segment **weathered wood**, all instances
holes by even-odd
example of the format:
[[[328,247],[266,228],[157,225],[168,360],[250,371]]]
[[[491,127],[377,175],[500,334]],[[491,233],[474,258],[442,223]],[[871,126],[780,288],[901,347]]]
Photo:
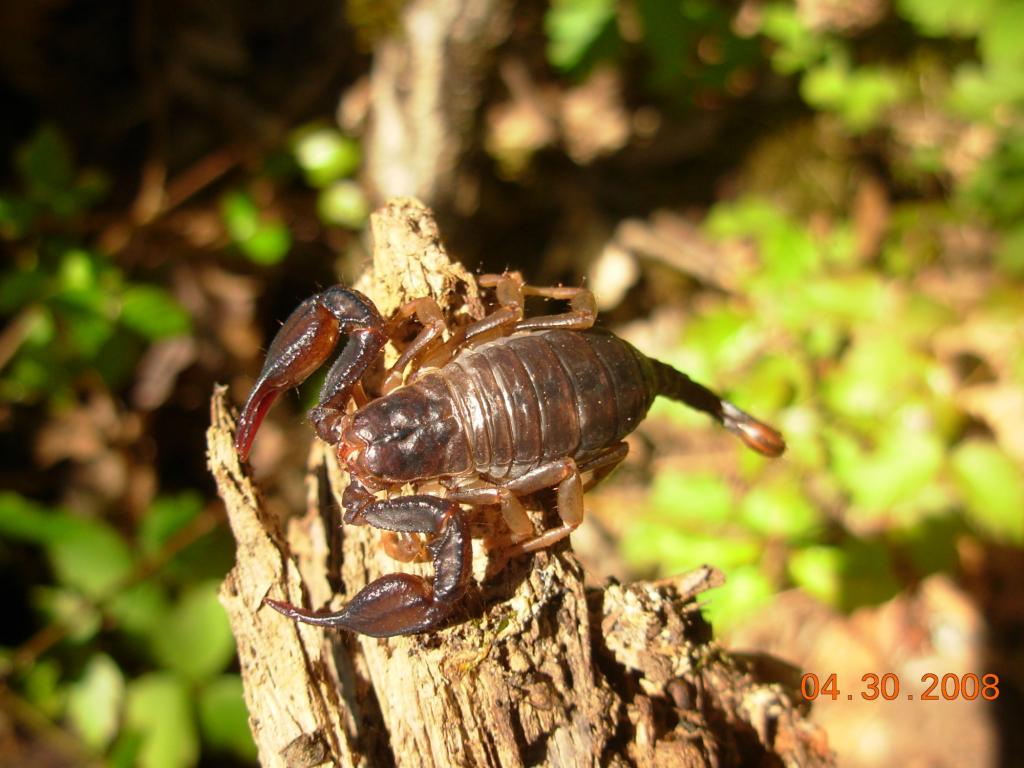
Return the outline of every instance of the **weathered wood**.
[[[754,764],[772,756],[790,766],[829,766],[831,759],[824,736],[804,720],[781,687],[759,682],[713,644],[693,598],[722,579],[711,567],[672,580],[585,592],[581,568],[567,546],[518,560],[487,579],[490,558],[480,541],[474,541],[475,588],[448,628],[421,636],[375,639],[295,624],[260,603],[268,595],[315,607],[336,607],[372,579],[394,570],[430,571],[427,565],[399,565],[382,553],[378,532],[368,527],[339,527],[338,501],[346,480],[329,448],[316,442],[310,456],[307,512],[287,522],[287,545],[280,534],[281,522],[267,518],[259,494],[232,450],[234,414],[222,388],[214,392],[208,458],[238,543],[237,563],[220,592],[236,636],[250,719],[263,766],[359,765],[436,766],[700,766]],[[482,310],[471,275],[448,261],[429,210],[412,200],[397,200],[373,216],[374,263],[358,285],[386,315],[407,298],[434,296],[449,315],[479,316]]]
[[[471,145],[482,99],[481,88],[490,73],[494,51],[509,34],[513,4],[505,0],[409,0],[402,4],[394,33],[376,43],[370,89],[371,119],[366,139],[367,159],[366,181],[380,200],[412,194],[443,213],[468,204],[454,199],[467,191],[457,182],[463,157]]]

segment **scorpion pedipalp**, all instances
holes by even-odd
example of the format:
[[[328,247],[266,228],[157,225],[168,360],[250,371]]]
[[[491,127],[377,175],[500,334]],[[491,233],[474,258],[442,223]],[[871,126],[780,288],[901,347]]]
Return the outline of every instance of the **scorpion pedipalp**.
[[[368,584],[343,608],[336,612],[309,611],[284,602],[266,598],[264,602],[284,615],[296,620],[321,626],[342,628],[377,637],[413,633],[436,627],[445,619],[464,593],[471,574],[470,536],[467,522],[459,504],[426,494],[371,502],[361,509],[360,514],[364,521],[380,529],[399,532],[428,534],[431,538],[427,545],[432,557],[435,572],[433,583],[419,576],[405,573],[389,574]]]
[[[304,300],[288,318],[271,343],[264,366],[240,415],[235,443],[236,449],[243,460],[247,458],[256,433],[270,407],[282,392],[299,384],[307,378],[329,358],[343,333],[350,337],[328,374],[318,404],[310,416],[319,435],[332,443],[336,440],[336,426],[352,388],[382,348],[385,341],[382,319],[373,304],[364,295],[338,285]]]

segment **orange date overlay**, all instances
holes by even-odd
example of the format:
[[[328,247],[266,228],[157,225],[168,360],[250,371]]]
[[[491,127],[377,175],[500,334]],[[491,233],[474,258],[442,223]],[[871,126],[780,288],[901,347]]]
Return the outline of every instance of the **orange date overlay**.
[[[862,676],[859,684],[843,692],[840,688],[836,673],[829,674],[822,679],[815,673],[806,673],[801,678],[801,694],[805,700],[813,701],[821,697],[828,697],[834,701],[843,697],[851,701],[856,697],[870,701],[876,700],[893,701],[897,699],[931,701],[963,699],[970,701],[980,698],[987,701],[993,701],[999,697],[999,676],[993,673],[978,675],[974,673],[958,674],[949,673],[942,675],[927,673],[921,676],[921,682],[926,688],[917,698],[914,693],[901,693],[900,677],[893,673],[878,674],[869,673]]]

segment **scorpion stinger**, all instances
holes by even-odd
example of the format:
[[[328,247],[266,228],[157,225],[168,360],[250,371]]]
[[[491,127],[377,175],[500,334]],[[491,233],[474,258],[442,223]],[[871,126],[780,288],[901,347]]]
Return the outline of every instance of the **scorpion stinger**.
[[[782,435],[775,429],[752,416],[685,374],[657,360],[648,358],[647,362],[656,391],[660,394],[683,403],[692,408],[710,415],[726,429],[741,439],[748,448],[769,457],[777,457],[784,453],[786,445]]]
[[[383,320],[373,304],[359,292],[339,286],[335,286],[304,301],[289,317],[271,343],[264,366],[241,413],[234,446],[243,460],[247,458],[256,432],[272,404],[283,391],[302,383],[333,354],[341,334],[349,334],[349,339],[327,376],[318,406],[310,416],[320,437],[333,442],[337,420],[343,411],[351,389],[384,346]]]

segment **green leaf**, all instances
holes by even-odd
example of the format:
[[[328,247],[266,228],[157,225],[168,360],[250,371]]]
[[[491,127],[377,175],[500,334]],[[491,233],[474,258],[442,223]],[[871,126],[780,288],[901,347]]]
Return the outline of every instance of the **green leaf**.
[[[80,678],[68,688],[67,715],[74,728],[86,744],[96,750],[104,750],[117,733],[121,708],[124,700],[125,682],[121,671],[114,661],[104,654],[96,654],[90,658]]]
[[[234,191],[224,196],[221,202],[221,212],[229,237],[237,244],[250,239],[258,230],[260,223],[260,210],[252,196],[242,191]]]
[[[841,609],[852,610],[862,606],[880,604],[896,595],[903,586],[894,576],[888,546],[884,541],[865,539],[849,539],[842,544],[843,557]]]
[[[361,147],[358,142],[345,136],[333,128],[321,126],[301,130],[294,136],[292,144],[296,160],[302,169],[309,184],[315,187],[324,187],[342,178],[350,176],[358,169],[362,161]]]
[[[201,513],[203,501],[200,494],[193,490],[174,495],[161,496],[154,500],[140,523],[137,540],[142,551],[147,555],[153,555],[160,551],[170,538],[182,530]]]
[[[880,604],[897,593],[902,586],[893,576],[887,547],[883,542],[855,539],[843,543],[841,547],[812,546],[795,553],[789,558],[788,567],[790,576],[796,584],[809,593],[830,604],[845,610],[851,610],[860,606]]]
[[[60,684],[61,670],[59,663],[54,659],[45,657],[38,660],[24,673],[24,677],[21,687],[27,700],[41,713],[52,719],[56,720],[65,709],[67,694],[67,689]]]
[[[359,229],[365,224],[370,212],[369,203],[360,185],[352,181],[341,181],[330,185],[321,191],[318,197],[317,205],[319,215],[323,221],[355,230]]]
[[[997,121],[999,112],[1005,109],[1010,103],[1024,99],[1024,81],[1019,77],[1018,68],[1011,66],[1002,67],[996,66],[979,67],[975,62],[965,62],[956,69],[949,98],[950,108],[966,117],[978,120]]]
[[[221,209],[228,234],[237,247],[253,262],[263,265],[270,265],[280,262],[291,248],[291,234],[281,222],[266,221],[252,196],[242,191],[235,191],[226,195],[222,200]]]
[[[0,281],[0,312],[11,313],[41,299],[44,295],[49,283],[49,277],[38,269],[17,269],[4,275]]]
[[[1020,69],[1024,64],[1024,48],[1020,44],[1021,33],[1024,29],[1024,5],[1017,0],[1004,0],[994,4],[991,16],[981,31],[979,38],[979,46],[982,58],[986,65],[1019,73]]]
[[[614,23],[615,15],[615,0],[554,0],[544,17],[544,28],[548,38],[547,54],[549,62],[556,68],[566,71],[574,69],[582,63],[588,52]]]
[[[40,544],[46,544],[60,536],[63,514],[50,511],[49,509],[14,492],[0,492],[0,535],[19,540]]]
[[[758,245],[761,264],[760,269],[753,277],[756,282],[769,285],[775,297],[780,287],[796,284],[819,269],[822,262],[822,247],[802,223],[795,222],[775,203],[753,196],[730,203],[719,203],[712,210],[705,225],[714,238],[747,237],[754,239]]]
[[[122,324],[146,338],[152,340],[186,333],[190,330],[191,320],[188,314],[169,293],[156,285],[131,285],[123,292],[120,319]]]
[[[957,447],[952,456],[953,475],[966,508],[969,521],[982,532],[998,541],[1008,542],[1018,546],[1024,544],[1024,471],[991,442],[975,439],[968,441]]]
[[[255,263],[266,266],[281,262],[287,254],[291,246],[291,234],[283,224],[274,222],[262,223],[252,236],[239,243],[239,247],[248,258]]]
[[[163,568],[162,575],[169,584],[187,585],[200,580],[213,579],[222,580],[233,565],[235,544],[230,532],[226,527],[220,527],[202,536],[178,552]]]
[[[216,750],[230,753],[247,762],[255,762],[257,753],[250,728],[248,712],[244,698],[241,678],[237,674],[220,676],[211,680],[200,692],[198,706],[199,722],[204,741]]]
[[[808,362],[798,355],[787,351],[786,353],[772,352],[759,356],[751,369],[746,371],[730,393],[734,402],[742,402],[744,410],[761,415],[774,413],[793,401],[799,402],[808,400],[816,388]]]
[[[814,31],[805,26],[796,8],[792,4],[776,3],[768,3],[761,9],[761,33],[778,45],[771,58],[774,69],[781,74],[791,74],[809,68],[824,56],[828,47],[822,37]]]
[[[0,497],[0,534],[42,545],[46,548],[58,582],[80,590],[90,597],[97,598],[104,595],[130,572],[133,563],[129,549],[118,533],[101,521],[77,517],[57,510],[50,510],[13,493],[2,493]]]
[[[142,734],[128,730],[122,730],[110,750],[106,758],[106,768],[137,768],[139,763],[138,756],[144,742]]]
[[[172,673],[160,672],[142,676],[129,683],[125,711],[125,726],[140,735],[141,741],[136,758],[138,768],[187,768],[196,764],[199,754],[199,745],[189,693],[183,681]]]
[[[834,472],[851,497],[858,512],[870,517],[902,515],[907,522],[912,522],[918,514],[945,503],[944,494],[937,498],[932,491],[943,493],[937,486],[931,488],[942,465],[945,447],[943,441],[933,432],[916,430],[897,423],[880,436],[877,449],[873,451],[861,451],[838,436],[831,437],[834,459]]]
[[[680,573],[704,564],[710,564],[726,569],[757,562],[761,553],[760,543],[748,537],[728,537],[721,535],[711,536],[691,533],[663,523],[640,519],[627,528],[621,548],[627,561],[639,567],[657,566],[660,572],[666,574]]]
[[[133,566],[133,558],[126,543],[117,532],[104,523],[94,520],[66,517],[62,535],[48,544],[48,550],[55,574],[59,582],[80,590],[86,595],[94,599],[105,597],[128,576]]]
[[[163,588],[153,580],[147,580],[119,592],[111,598],[105,607],[106,613],[114,619],[116,629],[124,633],[137,637],[147,637],[161,628],[170,608],[168,599]]]
[[[222,671],[234,656],[234,641],[226,615],[216,596],[220,582],[211,580],[192,585],[184,590],[180,599],[160,626],[156,627],[151,637],[151,647],[155,658],[164,667],[179,672],[192,681],[202,680]]]
[[[994,6],[1001,4],[1000,0],[973,0],[966,2],[959,0],[897,0],[895,6],[900,15],[915,25],[920,33],[935,37],[974,35],[987,25]]]
[[[820,529],[822,524],[821,516],[815,506],[808,500],[799,484],[792,477],[782,476],[775,480],[757,485],[747,492],[741,503],[740,509],[742,519],[749,528],[763,535],[791,540],[808,537]]]
[[[730,569],[727,573],[726,583],[707,592],[702,611],[718,632],[737,626],[748,620],[751,615],[769,604],[775,592],[773,585],[756,565],[748,565]]]
[[[655,479],[650,501],[652,512],[661,520],[683,524],[716,527],[728,521],[732,516],[733,500],[731,491],[722,479],[713,474],[687,474],[675,472],[666,472],[658,475]]]
[[[46,618],[47,622],[57,624],[68,629],[67,639],[73,643],[83,644],[93,639],[101,627],[103,617],[92,601],[84,597],[77,591],[61,587],[38,586],[32,589],[32,603]]]
[[[811,546],[791,554],[787,565],[790,577],[797,586],[826,603],[835,606],[839,606],[842,594],[841,577],[845,560],[840,548],[828,546]]]
[[[942,514],[924,518],[913,526],[893,530],[891,536],[894,542],[915,566],[919,575],[926,575],[938,572],[952,572],[956,569],[959,559],[957,542],[964,532],[964,522],[957,516],[950,514]]]
[[[910,394],[926,394],[925,381],[931,362],[889,326],[864,328],[860,331],[838,367],[828,374],[824,381],[823,394],[826,403],[834,412],[856,420],[876,418],[890,414],[895,404],[907,400]]]
[[[74,354],[85,361],[95,357],[112,336],[115,330],[114,321],[104,312],[71,304],[67,304],[58,310],[58,318],[61,329],[70,341]],[[71,296],[65,293],[60,299],[66,303]],[[77,297],[83,299],[87,298],[84,293]],[[94,296],[99,297],[101,293],[97,291]]]
[[[996,263],[1004,274],[1020,279],[1024,278],[1024,225],[1014,227],[1004,234],[995,255]]]
[[[734,370],[754,356],[762,346],[763,334],[748,313],[725,305],[712,307],[694,319],[685,329],[683,347],[705,361],[712,371]]]
[[[21,238],[28,232],[34,221],[37,211],[37,206],[33,205],[31,201],[19,197],[0,195],[0,237],[9,240],[16,240]]]
[[[53,124],[47,123],[42,125],[30,139],[18,149],[15,155],[15,163],[27,191],[34,200],[51,205],[60,200],[65,191],[73,187],[75,170],[71,150],[62,133]]]
[[[860,133],[876,125],[887,108],[901,99],[906,89],[903,81],[897,72],[880,67],[864,66],[851,69],[846,57],[838,55],[830,58],[824,63],[809,70],[801,82],[801,94],[808,104],[818,109],[838,113],[846,127],[853,133]]]
[[[82,248],[69,248],[62,253],[56,276],[58,290],[62,293],[82,296],[86,299],[80,302],[83,307],[98,308],[102,305],[102,299],[91,298],[100,293],[99,279],[103,266],[99,257],[94,253]]]

